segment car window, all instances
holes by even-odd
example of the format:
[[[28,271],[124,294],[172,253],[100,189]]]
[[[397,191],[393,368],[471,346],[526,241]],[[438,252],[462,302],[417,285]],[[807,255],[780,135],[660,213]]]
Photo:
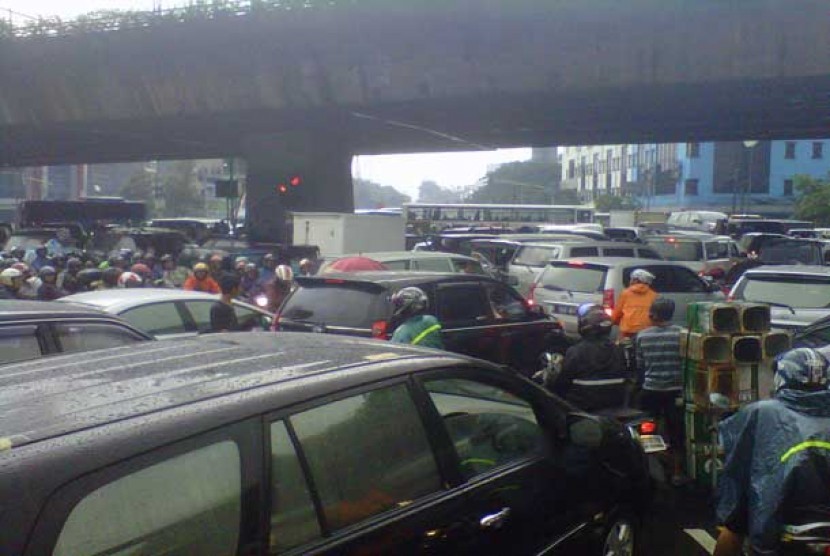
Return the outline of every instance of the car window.
[[[450,266],[449,261],[445,258],[426,258],[424,259],[417,259],[413,261],[414,269],[420,271],[443,272],[450,272]]]
[[[61,323],[54,326],[55,334],[62,352],[69,353],[81,352],[130,345],[145,339],[122,326],[93,323]]]
[[[570,257],[594,257],[599,256],[599,249],[596,247],[572,247],[570,250]]]
[[[663,258],[658,252],[651,249],[643,248],[639,248],[635,251],[637,251],[637,257],[639,258],[657,260],[662,260]]]
[[[131,473],[102,486],[87,495],[72,509],[58,537],[53,556],[88,556],[106,554],[130,555],[135,554],[197,554],[205,556],[225,556],[237,552],[241,511],[241,471],[240,456],[236,443],[224,441],[168,459]]]
[[[334,326],[370,329],[373,322],[388,318],[390,310],[388,300],[390,295],[384,290],[368,290],[357,287],[350,287],[348,283],[298,287],[286,301],[281,310],[281,317],[289,320]]]
[[[557,246],[544,247],[536,246],[523,246],[517,251],[512,264],[532,266],[545,266],[550,260],[559,258],[562,250]]]
[[[239,330],[244,331],[264,329],[269,329],[272,322],[272,318],[252,309],[238,304],[233,304],[239,326]]]
[[[436,293],[437,297],[438,319],[445,323],[469,323],[484,322],[492,318],[492,312],[482,287],[477,283],[459,284],[440,287]]]
[[[453,444],[465,478],[470,479],[494,468],[540,454],[544,446],[544,433],[537,421],[532,405],[526,400],[504,389],[481,382],[465,379],[428,380],[425,385],[432,401],[441,417]]]
[[[405,506],[418,499],[442,489],[441,478],[420,417],[406,387],[401,385],[380,389],[334,402],[296,414],[290,418],[311,473],[328,526],[337,530],[388,510]]]
[[[485,287],[490,305],[494,315],[497,320],[517,321],[522,321],[527,319],[529,315],[526,302],[519,294],[500,284],[487,284]]]
[[[678,240],[672,236],[667,238],[652,238],[646,240],[649,245],[666,260],[673,261],[698,261],[703,260],[703,245],[701,241]]]
[[[549,265],[539,278],[539,286],[546,289],[592,293],[603,291],[606,277],[607,269],[602,267],[592,267],[577,265],[557,265]]]
[[[382,264],[390,270],[410,270],[410,262],[407,258],[406,260],[384,261]]]
[[[475,260],[463,259],[457,259],[453,258],[451,262],[453,268],[453,272],[481,275],[486,274],[480,262]]]
[[[0,327],[0,363],[9,363],[40,358],[42,354],[37,335],[37,326],[33,325],[26,325],[22,326],[6,326]]]
[[[830,277],[815,277],[800,275],[755,275],[746,275],[744,283],[736,290],[736,297],[749,301],[783,304],[795,308],[825,308],[830,307]]]
[[[141,306],[123,312],[120,316],[137,328],[146,332],[152,335],[161,335],[183,333],[188,331],[182,318],[174,302],[165,302]]]
[[[817,348],[827,346],[830,342],[830,327],[826,323],[824,326],[818,327],[798,338],[796,344],[798,345]]]
[[[210,316],[211,307],[213,306],[214,301],[205,300],[203,301],[187,301],[183,303],[192,317],[200,333],[210,332],[212,330]]]
[[[608,247],[603,249],[603,255],[609,257],[634,257],[635,253],[634,248],[616,248]]]
[[[623,277],[625,288],[630,285],[630,273],[637,268],[643,268],[655,276],[652,288],[659,293],[703,293],[708,291],[708,286],[693,272],[685,267],[663,266],[640,266],[623,269]]]
[[[720,259],[729,258],[729,242],[724,241],[705,242],[706,258],[709,259]]]
[[[736,257],[740,256],[740,252],[738,246],[735,242],[731,241],[729,243],[729,251],[730,257]]]
[[[321,531],[311,494],[295,449],[284,422],[279,421],[271,424],[270,429],[271,476],[270,483],[271,492],[270,547],[269,554],[278,554],[320,537]]]

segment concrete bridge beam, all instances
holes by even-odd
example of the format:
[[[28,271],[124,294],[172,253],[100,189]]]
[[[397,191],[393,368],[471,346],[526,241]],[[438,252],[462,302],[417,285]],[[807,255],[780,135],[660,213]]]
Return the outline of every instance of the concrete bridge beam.
[[[350,150],[346,141],[335,133],[310,132],[250,137],[243,143],[243,156],[247,163],[246,222],[251,240],[266,242],[285,242],[290,238],[288,213],[294,211],[339,212],[354,212],[354,203],[351,167],[353,154]],[[294,177],[299,178],[299,183],[291,184]]]

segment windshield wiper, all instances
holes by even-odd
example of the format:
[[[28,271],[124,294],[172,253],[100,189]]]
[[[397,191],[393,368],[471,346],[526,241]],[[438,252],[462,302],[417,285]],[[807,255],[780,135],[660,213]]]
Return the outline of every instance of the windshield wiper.
[[[767,301],[751,301],[749,302],[767,304],[773,306],[785,308],[790,311],[792,315],[797,315],[793,307],[789,305],[782,303]]]
[[[551,290],[556,291],[562,291],[568,293],[569,297],[573,297],[573,292],[569,289],[554,285],[542,285],[543,289]]]

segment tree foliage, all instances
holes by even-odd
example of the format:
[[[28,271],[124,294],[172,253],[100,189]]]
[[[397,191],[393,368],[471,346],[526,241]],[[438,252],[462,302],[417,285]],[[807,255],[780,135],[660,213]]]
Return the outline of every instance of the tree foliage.
[[[794,214],[797,219],[813,221],[817,226],[830,226],[830,181],[826,179],[819,179],[804,175],[796,175],[793,179],[794,189],[797,195]]]
[[[418,201],[422,203],[458,203],[463,202],[461,193],[451,188],[443,187],[432,181],[423,181],[419,188],[419,192]]]
[[[544,162],[526,161],[503,164],[486,175],[486,184],[474,191],[467,201],[473,203],[543,204],[549,204],[553,201],[559,204],[564,204],[557,197],[561,180],[561,165]]]
[[[194,162],[189,160],[175,161],[165,173],[162,182],[164,205],[164,214],[171,217],[201,215],[204,211],[204,199],[199,189],[199,185],[196,175]]]
[[[354,186],[355,209],[371,209],[391,207],[399,207],[404,203],[410,202],[411,198],[391,186],[386,186],[367,180],[357,178],[353,180]]]

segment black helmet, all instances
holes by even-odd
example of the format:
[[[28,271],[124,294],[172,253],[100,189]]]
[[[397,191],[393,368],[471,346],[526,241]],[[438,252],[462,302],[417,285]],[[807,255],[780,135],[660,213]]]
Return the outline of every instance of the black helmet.
[[[410,316],[425,312],[428,306],[428,298],[424,291],[417,287],[407,287],[400,290],[393,295],[391,299],[393,307],[393,316]]]
[[[613,324],[610,317],[601,306],[594,304],[584,304],[578,308],[578,331],[581,336],[586,337],[593,337],[606,335],[610,334]]]

